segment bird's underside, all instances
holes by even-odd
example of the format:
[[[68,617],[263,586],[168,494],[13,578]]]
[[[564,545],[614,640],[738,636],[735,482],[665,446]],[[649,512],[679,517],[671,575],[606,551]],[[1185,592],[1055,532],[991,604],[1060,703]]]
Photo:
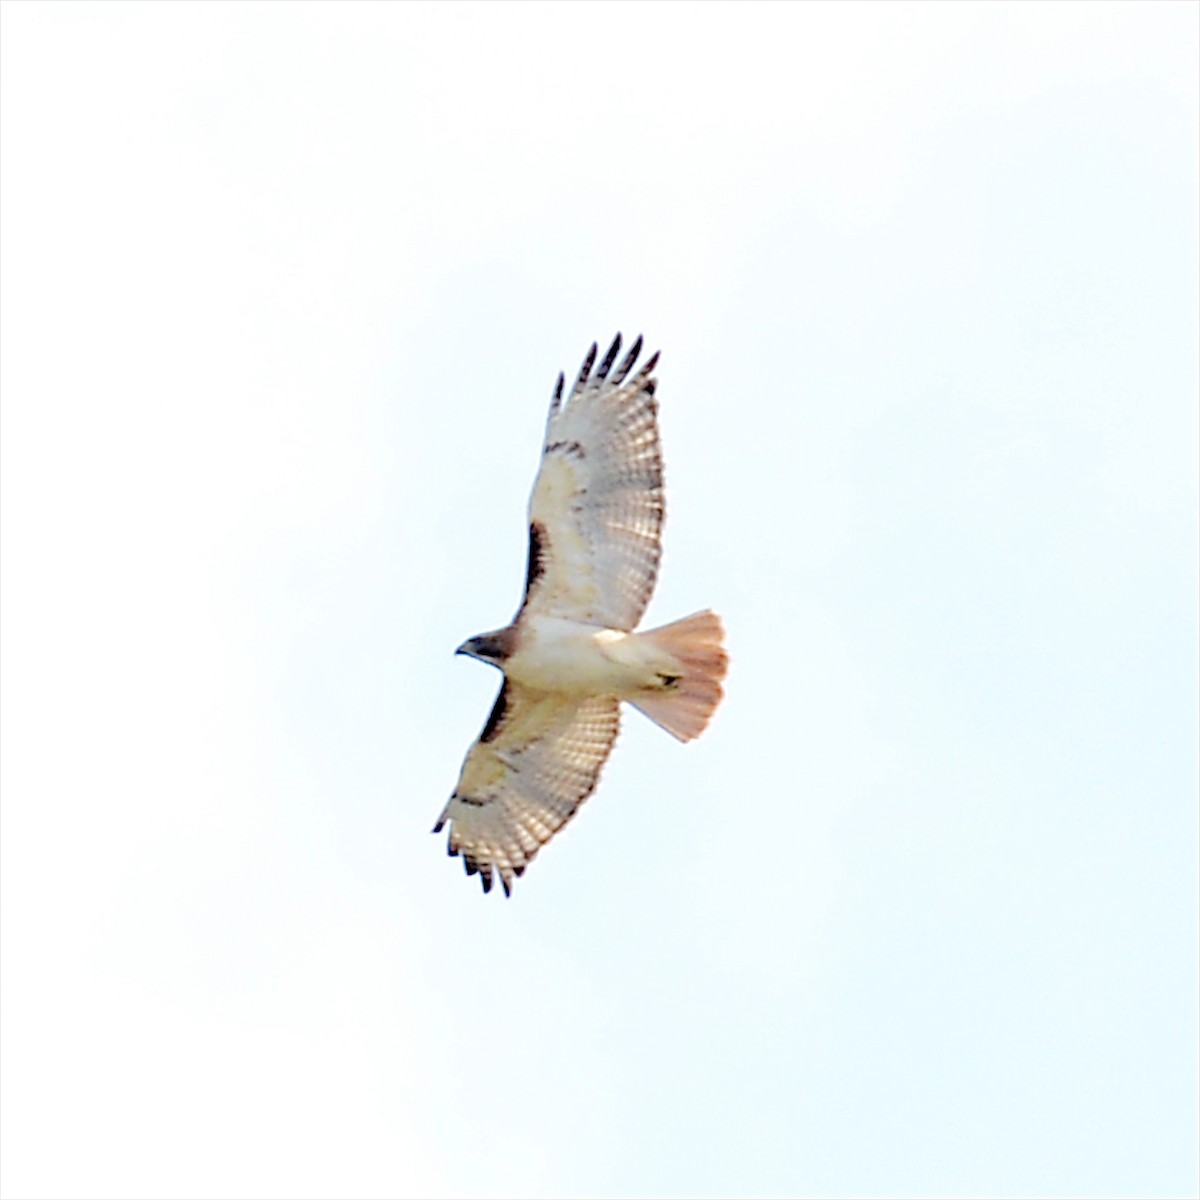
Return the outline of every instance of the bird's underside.
[[[466,756],[457,786],[433,830],[437,833],[449,821],[448,853],[462,856],[468,874],[479,873],[486,893],[498,875],[506,895],[541,847],[571,818],[594,789],[618,732],[620,703],[626,700],[682,741],[699,736],[719,702],[727,664],[720,619],[706,611],[654,630],[634,632],[653,591],[660,557],[664,499],[653,372],[657,353],[632,374],[643,343],[640,337],[614,371],[622,340],[619,334],[597,369],[594,344],[566,401],[560,374],[547,421],[542,460],[529,505],[529,550],[525,596],[513,622],[503,629],[467,640],[458,651],[499,667],[506,677],[483,731]]]

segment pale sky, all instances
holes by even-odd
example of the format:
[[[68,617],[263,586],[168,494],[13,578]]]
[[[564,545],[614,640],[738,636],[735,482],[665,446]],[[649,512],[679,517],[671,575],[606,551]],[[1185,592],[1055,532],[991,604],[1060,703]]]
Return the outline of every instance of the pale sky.
[[[805,1196],[1189,1196],[1198,1190],[1197,1009],[1197,164],[1200,9],[1194,3],[689,5],[39,4],[9,0],[0,10],[3,757],[1,1190],[10,1197]],[[452,649],[512,617],[525,573],[525,508],[554,377],[618,330],[657,349],[669,519],[653,624],[711,605],[725,617],[733,663],[725,704],[703,739],[683,747],[631,711],[597,793],[505,898],[483,893],[429,831],[489,710],[499,677]]]

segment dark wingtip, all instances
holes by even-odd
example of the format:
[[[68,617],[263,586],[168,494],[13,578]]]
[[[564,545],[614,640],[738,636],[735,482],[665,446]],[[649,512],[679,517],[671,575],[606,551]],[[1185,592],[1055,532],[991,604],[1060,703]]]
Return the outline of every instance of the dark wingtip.
[[[549,407],[549,411],[548,420],[553,420],[561,408],[565,380],[564,375],[561,371],[558,376],[552,397]]]
[[[577,390],[582,387],[588,378],[595,362],[598,351],[598,347],[597,343],[593,342],[584,360],[573,391]]]
[[[622,384],[634,365],[643,345],[643,337],[639,334],[622,362],[613,378],[613,382],[618,385]]]
[[[639,375],[644,378],[649,376],[658,364],[661,352],[656,350],[646,362],[640,370]]]
[[[619,352],[622,341],[622,335],[618,332],[599,368],[596,373],[596,377],[600,380],[605,380]]]
[[[435,834],[439,833],[444,826],[446,818],[443,814],[438,820],[431,832]]]

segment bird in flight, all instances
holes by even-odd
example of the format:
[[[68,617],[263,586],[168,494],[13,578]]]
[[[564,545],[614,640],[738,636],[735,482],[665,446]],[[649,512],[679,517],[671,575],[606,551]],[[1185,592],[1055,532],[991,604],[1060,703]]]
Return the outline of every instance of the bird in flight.
[[[505,678],[484,729],[465,757],[458,783],[432,832],[449,825],[448,854],[462,855],[467,875],[479,874],[486,893],[497,875],[506,895],[534,857],[592,793],[618,733],[620,703],[625,700],[682,742],[702,733],[720,700],[727,663],[720,617],[707,610],[655,629],[634,633],[652,594],[660,561],[664,498],[654,373],[657,352],[633,373],[643,345],[640,335],[614,371],[622,340],[619,333],[598,368],[594,343],[567,398],[561,372],[549,409],[540,467],[529,503],[529,546],[524,599],[510,626],[467,639],[456,651],[500,668]]]

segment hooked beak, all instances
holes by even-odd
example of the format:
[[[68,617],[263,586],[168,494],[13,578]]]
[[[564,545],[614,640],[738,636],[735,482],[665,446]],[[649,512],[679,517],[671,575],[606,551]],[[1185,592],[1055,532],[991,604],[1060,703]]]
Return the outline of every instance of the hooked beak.
[[[462,643],[454,652],[457,655],[464,655],[472,657],[476,657],[475,639],[471,638]]]

